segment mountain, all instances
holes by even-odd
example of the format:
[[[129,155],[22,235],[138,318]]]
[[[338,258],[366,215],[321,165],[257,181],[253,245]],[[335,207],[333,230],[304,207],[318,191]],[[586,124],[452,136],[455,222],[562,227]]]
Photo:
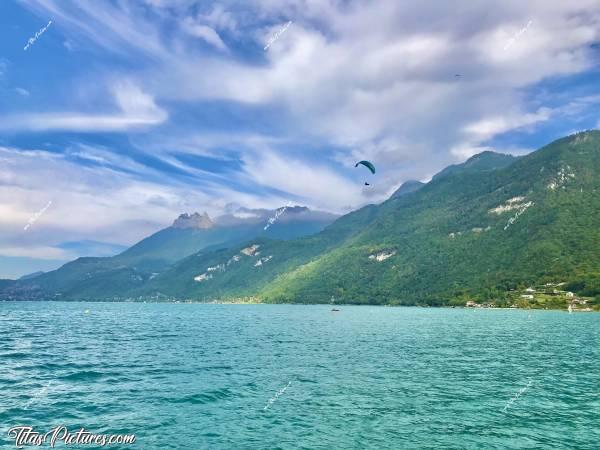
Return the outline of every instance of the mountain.
[[[171,264],[202,249],[209,247],[228,246],[263,235],[276,239],[290,239],[318,232],[336,219],[336,215],[320,211],[313,211],[306,207],[295,206],[279,208],[275,210],[238,208],[213,220],[206,213],[182,214],[175,220],[172,226],[162,230],[144,239],[114,258],[122,264],[133,265],[152,271],[158,271]],[[271,225],[268,221],[279,213],[277,220]]]
[[[564,288],[583,296],[595,309],[600,303],[600,131],[589,131],[560,139],[528,155],[518,158],[486,152],[442,171],[426,184],[408,194],[394,195],[380,205],[370,205],[341,217],[318,233],[284,241],[262,234],[225,248],[207,247],[181,259],[153,276],[124,271],[112,274],[98,285],[81,279],[83,272],[66,287],[58,289],[40,283],[48,273],[22,285],[24,290],[37,285],[46,295],[72,298],[159,299],[228,300],[247,297],[266,302],[386,304],[397,305],[464,305],[467,299],[503,305],[526,302],[532,307],[565,307]],[[519,295],[524,289],[549,285],[556,287],[529,301]],[[278,219],[285,219],[286,211]]]
[[[473,156],[463,163],[449,166],[444,169],[434,176],[433,179],[438,179],[452,174],[463,173],[477,173],[495,170],[509,166],[519,158],[511,155],[498,153],[490,151],[485,151]]]
[[[208,229],[214,227],[214,224],[206,212],[201,215],[197,212],[191,215],[185,213],[180,215],[173,223],[172,228],[179,229],[186,229],[190,228],[195,229]]]
[[[409,194],[418,190],[422,188],[426,184],[420,181],[412,180],[408,180],[401,185],[392,195],[391,198],[397,198],[404,195]]]
[[[459,164],[451,165],[445,168],[432,178],[438,180],[441,178],[453,174],[461,173],[465,174],[472,173],[477,173],[504,168],[513,163],[518,158],[514,156],[489,151],[485,151],[473,156],[463,163]],[[416,191],[422,188],[426,183],[415,180],[407,180],[392,194],[391,198],[396,198]]]
[[[40,271],[38,271],[33,273],[24,275],[19,278],[19,280],[25,280],[32,279],[36,277],[45,273],[46,272]]]
[[[255,210],[239,208],[213,220],[205,213],[182,214],[168,227],[144,239],[118,255],[111,257],[83,257],[68,263],[56,270],[36,277],[30,283],[27,279],[4,283],[4,288],[0,284],[0,294],[12,298],[34,299],[45,298],[74,298],[91,299],[112,297],[135,288],[153,278],[177,261],[203,249],[228,247],[259,236],[268,236],[274,239],[290,239],[318,232],[336,219],[336,215],[299,206],[293,206],[269,210],[265,209]],[[276,217],[272,225],[268,221]]]
[[[181,261],[132,294],[208,300],[250,297],[269,302],[322,303],[334,298],[337,303],[464,305],[466,298],[505,304],[515,301],[513,292],[532,285],[565,283],[572,290],[597,299],[600,292],[600,195],[600,132],[592,131],[563,138],[520,159],[487,153],[443,172],[411,195],[395,196],[380,205],[371,205],[342,217],[318,234],[286,242],[255,239],[238,248],[200,252]]]

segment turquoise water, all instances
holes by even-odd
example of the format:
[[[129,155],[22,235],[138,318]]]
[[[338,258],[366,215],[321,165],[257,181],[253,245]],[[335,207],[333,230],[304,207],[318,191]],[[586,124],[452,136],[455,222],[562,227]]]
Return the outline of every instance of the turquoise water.
[[[597,448],[600,441],[600,314],[569,314],[562,312],[341,306],[336,314],[327,306],[92,303],[0,303],[0,446],[15,449],[6,432],[14,425],[30,425],[43,433],[60,424],[73,431],[83,427],[95,433],[136,434],[137,442],[128,448],[150,449],[395,448]]]

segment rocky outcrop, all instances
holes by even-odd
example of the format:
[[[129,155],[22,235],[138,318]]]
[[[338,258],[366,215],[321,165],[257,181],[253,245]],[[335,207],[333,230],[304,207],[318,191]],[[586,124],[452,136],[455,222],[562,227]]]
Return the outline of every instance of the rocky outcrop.
[[[259,258],[255,264],[254,263],[254,267],[262,266],[265,263],[271,260],[272,259],[272,255],[270,255],[267,257]]]
[[[256,244],[254,244],[249,247],[245,248],[239,252],[248,256],[252,256],[255,255],[256,252],[260,246]]]
[[[205,273],[194,277],[194,280],[198,282],[202,282],[213,278],[212,274],[209,274]]]
[[[395,255],[397,251],[384,251],[377,254],[373,254],[368,257],[371,260],[375,260],[379,262],[381,262]]]
[[[214,227],[214,223],[205,211],[202,215],[196,212],[191,215],[185,213],[180,215],[173,223],[172,227],[180,229],[194,228],[199,229],[206,229]]]

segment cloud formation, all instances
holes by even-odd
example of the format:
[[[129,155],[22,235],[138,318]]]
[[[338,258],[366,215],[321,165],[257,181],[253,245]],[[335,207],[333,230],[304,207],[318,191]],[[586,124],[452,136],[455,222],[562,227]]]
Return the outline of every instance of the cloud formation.
[[[9,115],[4,117],[0,121],[0,130],[19,131],[45,131],[54,130],[83,132],[100,131],[123,131],[146,126],[157,125],[165,121],[169,115],[157,106],[151,96],[141,91],[139,87],[129,82],[122,82],[111,87],[111,93],[118,108],[118,112],[106,114],[88,114],[77,112],[58,112]]]
[[[54,206],[39,222],[49,236],[46,242],[31,231],[31,248],[42,249],[58,245],[68,235],[127,245],[182,212],[207,209],[216,212],[232,201],[252,208],[281,206],[289,200],[335,211],[383,200],[407,179],[426,180],[442,168],[486,149],[523,154],[571,130],[598,126],[598,74],[592,70],[597,61],[600,24],[600,1],[557,2],[508,0],[493,6],[466,0],[451,3],[385,0],[275,0],[200,2],[190,0],[97,2],[22,0],[24,22],[32,12],[40,23],[52,19],[52,25],[35,49],[53,52],[46,79],[24,74],[12,60],[0,59],[0,88],[14,96],[9,108],[0,106],[0,157],[9,162],[0,171],[3,217],[0,227],[11,256],[23,243],[14,231],[51,198]],[[359,159],[370,159],[378,168],[376,182],[366,189],[353,165]],[[268,40],[289,21],[294,23],[264,52]],[[28,74],[39,72],[40,61],[28,57]],[[6,37],[21,42],[20,35]]]

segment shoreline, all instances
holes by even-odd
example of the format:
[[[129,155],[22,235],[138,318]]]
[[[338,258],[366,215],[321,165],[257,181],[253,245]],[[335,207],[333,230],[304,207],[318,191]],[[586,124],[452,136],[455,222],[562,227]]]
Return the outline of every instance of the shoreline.
[[[338,303],[335,304],[327,303],[275,303],[255,301],[165,301],[148,300],[140,301],[118,300],[13,300],[8,300],[0,299],[0,303],[20,303],[24,302],[31,303],[82,303],[86,304],[109,303],[144,304],[178,304],[215,305],[279,305],[302,306],[355,307],[381,307],[404,308],[456,309],[475,310],[496,310],[537,311],[559,311],[568,312],[568,309],[550,308],[545,308],[489,307],[455,306],[442,305],[442,306],[418,305],[368,304]],[[591,308],[586,310],[574,309],[572,313],[587,313],[600,312],[600,309],[595,309]]]

